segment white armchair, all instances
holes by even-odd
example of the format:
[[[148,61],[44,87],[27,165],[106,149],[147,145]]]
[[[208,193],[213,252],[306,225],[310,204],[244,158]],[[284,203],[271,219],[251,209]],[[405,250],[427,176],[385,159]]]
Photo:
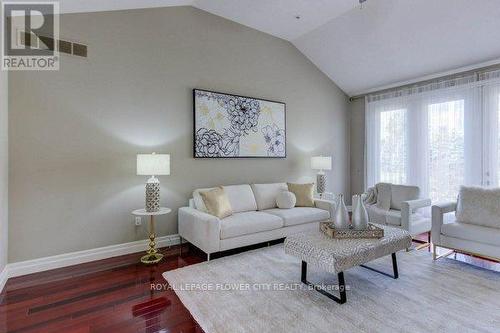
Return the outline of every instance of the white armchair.
[[[416,199],[402,202],[401,207],[401,227],[404,229],[409,231],[411,235],[416,235],[427,232],[429,231],[431,224],[429,218],[425,218],[422,214],[415,213],[418,209],[432,206],[431,205],[431,199]]]
[[[431,231],[431,218],[420,212],[419,209],[431,206],[431,200],[427,198],[419,198],[420,194],[420,189],[416,186],[400,185],[385,183],[378,183],[374,188],[370,189],[367,197],[369,198],[366,205],[370,220],[376,223],[389,225],[401,228],[406,230],[413,236]],[[429,241],[418,248],[429,246],[430,240],[429,234]]]
[[[500,204],[500,189],[487,189],[476,187],[467,187],[461,186],[458,202],[439,203],[432,206],[432,226],[433,260],[449,255],[451,252],[438,256],[436,251],[438,247],[446,248],[452,251],[457,251],[489,258],[498,261],[500,260]],[[454,215],[450,214],[445,219],[446,213],[456,212]]]

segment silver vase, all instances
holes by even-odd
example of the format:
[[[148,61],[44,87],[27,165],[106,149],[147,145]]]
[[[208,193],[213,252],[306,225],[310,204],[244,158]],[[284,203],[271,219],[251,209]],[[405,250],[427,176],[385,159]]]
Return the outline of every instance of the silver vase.
[[[333,219],[333,224],[336,229],[348,229],[350,224],[348,211],[344,201],[344,197],[340,193],[339,198]]]
[[[352,215],[352,224],[354,229],[357,230],[366,230],[368,227],[369,217],[361,195],[357,195],[353,196],[354,200],[353,200],[355,204]]]

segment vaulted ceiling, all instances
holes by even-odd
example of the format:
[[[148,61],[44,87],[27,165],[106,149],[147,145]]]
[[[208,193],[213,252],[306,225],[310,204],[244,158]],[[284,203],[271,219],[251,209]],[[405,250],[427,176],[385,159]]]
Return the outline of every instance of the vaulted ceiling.
[[[499,41],[500,23],[500,0],[367,0],[361,10],[358,0],[119,0],[60,0],[61,12],[83,12],[190,5],[239,23],[290,41],[321,70],[349,95],[353,95],[437,73],[449,71],[481,63],[500,61],[500,45]]]

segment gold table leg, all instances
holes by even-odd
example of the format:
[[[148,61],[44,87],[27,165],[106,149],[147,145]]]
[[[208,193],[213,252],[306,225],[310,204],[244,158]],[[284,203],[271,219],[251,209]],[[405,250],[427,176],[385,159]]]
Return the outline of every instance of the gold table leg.
[[[155,232],[154,220],[154,216],[150,215],[150,234],[149,238],[150,240],[149,245],[149,249],[147,252],[147,254],[142,257],[141,258],[141,262],[145,264],[153,264],[157,263],[162,260],[163,256],[163,255],[157,252],[155,238],[156,237]]]

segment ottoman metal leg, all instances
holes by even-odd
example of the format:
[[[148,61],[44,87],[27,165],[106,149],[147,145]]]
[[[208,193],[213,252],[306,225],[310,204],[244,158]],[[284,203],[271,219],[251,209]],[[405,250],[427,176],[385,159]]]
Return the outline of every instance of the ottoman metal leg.
[[[359,265],[362,267],[376,272],[392,278],[396,279],[399,277],[397,264],[396,253],[392,253],[391,256],[392,256],[393,274],[394,275],[388,274],[390,273],[383,272],[368,266],[363,265]]]
[[[301,272],[301,282],[305,284],[314,288],[315,290],[331,299],[340,304],[344,304],[347,300],[346,296],[345,283],[343,272],[338,273],[338,278],[339,290],[340,298],[326,291],[321,287],[313,284],[307,281],[307,263],[304,261],[302,261]]]

